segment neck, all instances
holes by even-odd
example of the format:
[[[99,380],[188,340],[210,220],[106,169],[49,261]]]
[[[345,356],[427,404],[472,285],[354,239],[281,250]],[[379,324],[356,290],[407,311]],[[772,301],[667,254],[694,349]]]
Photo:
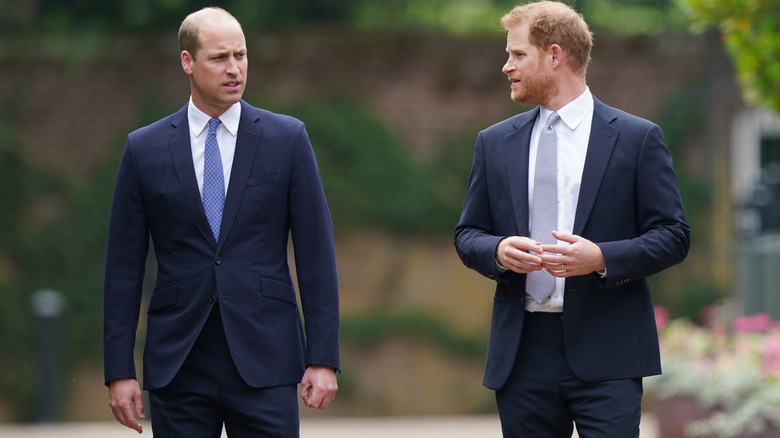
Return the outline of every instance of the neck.
[[[560,81],[558,92],[547,102],[543,106],[553,111],[557,111],[582,95],[585,91],[587,86],[586,83],[585,78],[576,77],[576,79]]]

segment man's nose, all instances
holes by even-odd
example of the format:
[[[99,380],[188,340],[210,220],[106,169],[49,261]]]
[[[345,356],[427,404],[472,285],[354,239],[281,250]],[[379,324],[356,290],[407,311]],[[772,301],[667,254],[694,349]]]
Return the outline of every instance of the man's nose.
[[[227,72],[232,74],[236,74],[239,72],[238,63],[235,59],[231,57],[228,62],[227,71]]]
[[[509,73],[510,71],[514,70],[514,64],[513,66],[509,60],[503,65],[502,72],[505,74]]]

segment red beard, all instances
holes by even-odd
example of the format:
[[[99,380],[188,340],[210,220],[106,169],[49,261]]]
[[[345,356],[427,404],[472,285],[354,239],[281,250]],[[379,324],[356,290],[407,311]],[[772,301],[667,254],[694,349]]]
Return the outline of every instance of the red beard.
[[[534,73],[536,74],[523,76],[519,85],[512,87],[511,96],[512,100],[519,103],[524,103],[546,105],[558,92],[559,88],[552,75],[543,73]]]

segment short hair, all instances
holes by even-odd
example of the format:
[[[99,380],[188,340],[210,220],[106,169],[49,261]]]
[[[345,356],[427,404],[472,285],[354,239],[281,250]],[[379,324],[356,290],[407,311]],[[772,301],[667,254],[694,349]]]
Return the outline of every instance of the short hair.
[[[501,18],[501,24],[507,31],[516,26],[524,24],[528,25],[530,42],[537,48],[545,49],[553,44],[557,44],[569,55],[570,66],[574,71],[584,75],[591,60],[591,51],[593,44],[593,36],[582,15],[566,4],[556,1],[545,0],[517,6]]]
[[[231,14],[222,8],[218,7],[206,7],[188,15],[181,24],[178,34],[178,38],[180,51],[187,51],[195,58],[201,45],[199,37],[199,33],[201,24],[204,20],[221,14],[226,18],[234,19],[238,24],[238,20]]]

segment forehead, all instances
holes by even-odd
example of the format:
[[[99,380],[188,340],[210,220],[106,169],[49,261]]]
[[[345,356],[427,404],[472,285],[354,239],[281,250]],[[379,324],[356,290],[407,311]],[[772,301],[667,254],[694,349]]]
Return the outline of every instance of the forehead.
[[[530,43],[528,31],[528,25],[524,24],[520,24],[512,27],[507,34],[507,51],[528,51],[536,48]]]
[[[213,51],[224,50],[236,50],[245,49],[245,38],[242,30],[239,24],[233,20],[225,19],[217,20],[202,24],[199,30],[199,41],[202,49]]]

